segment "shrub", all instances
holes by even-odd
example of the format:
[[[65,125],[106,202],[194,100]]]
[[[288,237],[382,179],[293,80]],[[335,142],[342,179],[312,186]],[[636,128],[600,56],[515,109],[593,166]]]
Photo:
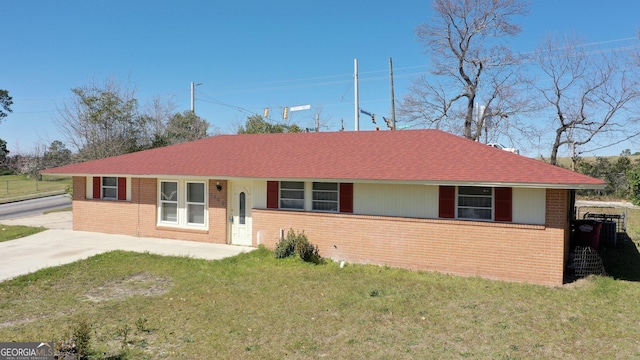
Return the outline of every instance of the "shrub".
[[[304,232],[296,233],[292,228],[288,232],[286,237],[281,239],[276,245],[274,251],[274,256],[277,258],[284,258],[297,255],[306,262],[321,263],[322,259],[319,254],[319,249],[308,241],[307,237]]]

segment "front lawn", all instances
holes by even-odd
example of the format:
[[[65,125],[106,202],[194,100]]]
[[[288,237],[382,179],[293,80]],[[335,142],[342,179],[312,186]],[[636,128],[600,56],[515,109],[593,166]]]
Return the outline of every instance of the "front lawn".
[[[640,284],[606,277],[594,277],[561,287],[554,288],[363,265],[349,265],[342,269],[336,264],[314,265],[291,259],[277,260],[270,251],[259,249],[253,252],[220,261],[210,261],[124,252],[112,252],[67,265],[43,270],[0,284],[0,341],[57,341],[71,337],[71,333],[90,335],[91,359],[284,359],[365,359],[440,359],[455,358],[484,359],[533,359],[640,358],[638,337]]]

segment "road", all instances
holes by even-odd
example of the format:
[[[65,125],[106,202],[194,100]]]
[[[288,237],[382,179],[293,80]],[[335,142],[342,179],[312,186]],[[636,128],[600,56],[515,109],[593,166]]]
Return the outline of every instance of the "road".
[[[35,199],[27,200],[4,204],[0,205],[0,220],[9,219],[41,214],[47,211],[65,208],[71,206],[71,200],[69,195],[56,195]]]

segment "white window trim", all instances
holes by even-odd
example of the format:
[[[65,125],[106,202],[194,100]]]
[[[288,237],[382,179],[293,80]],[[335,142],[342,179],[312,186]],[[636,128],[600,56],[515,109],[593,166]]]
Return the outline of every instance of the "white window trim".
[[[156,213],[157,221],[157,226],[165,226],[189,229],[208,229],[208,215],[209,211],[208,206],[208,181],[184,179],[158,179],[157,186],[157,209]],[[202,205],[202,203],[187,203],[187,183],[200,183],[204,184],[204,224],[194,223],[189,223],[187,209],[188,204],[195,204]],[[162,201],[161,196],[161,184],[164,182],[172,182],[177,183],[177,188],[178,192],[177,197],[177,221],[175,222],[162,220],[162,202],[176,203],[172,201]]]
[[[190,226],[194,226],[201,227],[206,226],[207,222],[207,185],[205,181],[196,181],[186,180],[184,183],[184,200],[185,204],[184,209],[185,214],[184,214],[186,225]],[[202,203],[198,202],[189,202],[187,194],[188,192],[188,184],[203,184],[203,194],[204,198]],[[189,218],[188,207],[190,205],[202,205],[204,209],[203,210],[203,224],[197,223],[193,223],[189,222]]]
[[[456,186],[455,209],[456,219],[468,220],[477,221],[494,221],[495,217],[495,188],[491,187],[481,186],[474,186],[481,188],[487,188],[491,189],[491,205],[490,209],[491,211],[491,215],[490,219],[479,218],[461,217],[459,216],[459,212],[460,208],[459,201],[460,192],[459,191],[461,186]],[[470,208],[487,209],[487,208],[466,206],[463,208]],[[467,187],[475,187],[473,186],[464,186]],[[466,196],[474,196],[472,195],[463,195]],[[483,196],[477,196],[480,197],[485,197]]]
[[[278,209],[282,210],[291,211],[307,211],[312,212],[335,213],[340,213],[340,182],[323,182],[315,181],[311,182],[307,181],[278,181]],[[336,210],[313,210],[313,203],[314,202],[313,197],[314,190],[313,189],[313,183],[325,183],[336,184],[337,188],[336,193],[337,193]],[[303,208],[287,208],[281,206],[282,196],[282,182],[290,182],[303,183],[303,189],[293,189],[296,190],[303,190]],[[318,201],[323,202],[322,199]]]
[[[336,182],[311,182],[311,205],[310,210],[315,212],[338,213],[340,210],[340,184]],[[336,192],[336,201],[326,200],[314,200],[312,194],[316,192]],[[336,210],[317,210],[313,209],[313,202],[324,203],[336,203]],[[334,184],[336,185],[336,191],[330,190],[313,190],[313,183]]]
[[[278,192],[278,208],[282,210],[299,211],[304,211],[307,205],[306,204],[307,195],[306,192],[306,182],[300,181],[279,181]],[[282,207],[282,199],[283,201],[282,192],[283,190],[292,191],[302,191],[303,194],[302,203],[303,201],[302,208],[286,207]],[[282,184],[283,182],[296,183],[302,183],[303,185],[302,189],[297,189],[283,188]],[[301,199],[284,198],[284,200],[299,200]]]
[[[171,180],[160,180],[158,183],[158,223],[164,224],[179,225],[179,190],[180,186],[179,181]],[[176,197],[176,201],[168,200],[162,200],[162,183],[176,183],[176,190],[178,193]],[[162,205],[166,203],[167,204],[176,204],[176,221],[162,220]]]
[[[103,176],[101,177],[100,178],[100,199],[109,200],[118,200],[118,177],[108,176]],[[105,193],[104,189],[115,189],[115,196],[112,197],[108,197],[104,196]],[[115,180],[115,184],[114,186],[104,185],[104,179],[107,178],[114,178]]]

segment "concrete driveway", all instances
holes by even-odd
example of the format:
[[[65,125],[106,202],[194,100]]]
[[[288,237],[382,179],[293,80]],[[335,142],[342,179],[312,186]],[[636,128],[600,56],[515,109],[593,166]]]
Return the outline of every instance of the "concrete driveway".
[[[69,263],[108,251],[121,250],[152,253],[161,255],[182,256],[213,260],[229,257],[254,250],[254,248],[241,246],[216,244],[154,238],[136,237],[124,235],[115,235],[71,230],[71,212],[59,212],[43,215],[0,221],[0,232],[3,225],[17,225],[42,226],[50,229],[34,235],[19,239],[4,242],[0,242],[0,253],[2,257],[0,264],[0,282],[44,268]]]

